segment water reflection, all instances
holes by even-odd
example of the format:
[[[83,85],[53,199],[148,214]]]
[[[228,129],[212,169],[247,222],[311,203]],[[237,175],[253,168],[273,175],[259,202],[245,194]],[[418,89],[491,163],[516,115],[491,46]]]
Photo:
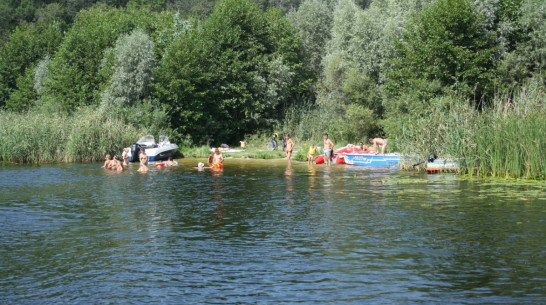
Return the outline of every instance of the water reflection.
[[[294,176],[294,170],[292,166],[292,161],[288,159],[288,162],[284,172],[286,185],[285,198],[290,206],[294,204],[294,180],[293,182]]]
[[[212,183],[211,181],[212,187],[212,191],[211,193],[212,197],[212,201],[215,205],[214,210],[215,215],[213,223],[217,228],[221,228],[225,223],[225,217],[227,216],[227,212],[224,206],[224,201],[222,195],[225,191],[224,192],[224,187],[222,179],[223,173],[223,169],[216,170],[212,170]]]

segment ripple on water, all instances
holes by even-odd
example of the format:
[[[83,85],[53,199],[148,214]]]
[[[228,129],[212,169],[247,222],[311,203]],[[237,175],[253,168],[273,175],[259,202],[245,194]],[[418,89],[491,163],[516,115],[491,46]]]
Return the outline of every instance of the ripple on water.
[[[357,167],[311,167],[295,162],[290,166],[284,161],[243,161],[227,159],[224,172],[197,171],[192,168],[197,160],[182,160],[180,168],[137,174],[135,166],[121,174],[112,174],[93,164],[0,167],[0,185],[2,192],[0,203],[0,299],[7,303],[125,303],[211,304],[222,303],[356,303],[538,303],[546,297],[543,289],[545,268],[544,234],[546,227],[542,185],[502,185],[453,179],[449,176],[431,176],[403,173],[391,168],[373,170]],[[522,191],[527,200],[508,195]]]

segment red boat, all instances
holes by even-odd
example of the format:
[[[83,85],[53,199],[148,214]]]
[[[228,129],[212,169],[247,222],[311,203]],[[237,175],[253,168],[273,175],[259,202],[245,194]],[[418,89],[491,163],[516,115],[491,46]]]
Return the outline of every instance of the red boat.
[[[345,164],[344,155],[344,154],[349,153],[353,153],[364,154],[369,153],[369,150],[361,150],[357,147],[353,146],[347,146],[338,149],[334,152],[333,157],[335,164]],[[324,155],[320,155],[316,157],[315,162],[317,164],[323,164],[325,160],[324,159]]]

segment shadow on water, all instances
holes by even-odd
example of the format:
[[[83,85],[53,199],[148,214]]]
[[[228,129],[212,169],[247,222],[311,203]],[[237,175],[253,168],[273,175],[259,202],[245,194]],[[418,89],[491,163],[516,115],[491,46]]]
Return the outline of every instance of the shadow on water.
[[[136,173],[137,164],[122,173],[111,173],[100,168],[100,164],[0,165],[0,230],[0,300],[5,303],[296,303],[459,303],[541,303],[544,299],[546,209],[546,184],[462,179],[456,176],[408,173],[392,168],[371,169],[347,166],[320,166],[282,160],[227,160],[223,171],[198,170],[193,167],[201,160],[183,159],[179,168],[152,169],[146,174]]]

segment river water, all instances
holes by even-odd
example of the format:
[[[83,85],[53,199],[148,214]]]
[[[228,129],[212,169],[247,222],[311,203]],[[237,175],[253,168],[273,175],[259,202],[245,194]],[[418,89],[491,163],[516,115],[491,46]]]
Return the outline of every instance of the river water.
[[[352,304],[432,303],[481,304],[533,304],[546,303],[546,183],[463,179],[453,175],[431,175],[403,172],[396,169],[371,169],[347,166],[314,166],[282,160],[227,160],[224,171],[198,171],[192,167],[200,160],[183,159],[179,168],[156,170],[143,174],[136,172],[137,164],[119,175],[102,169],[99,164],[0,165],[0,304],[283,304]]]

